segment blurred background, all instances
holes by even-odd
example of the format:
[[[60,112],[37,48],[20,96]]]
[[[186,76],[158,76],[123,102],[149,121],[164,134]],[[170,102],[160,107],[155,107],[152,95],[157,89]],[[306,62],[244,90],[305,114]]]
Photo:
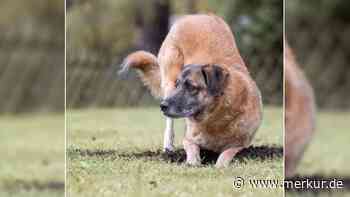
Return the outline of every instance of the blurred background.
[[[350,7],[350,1],[344,0],[335,0],[331,1],[325,0],[311,0],[307,1],[297,0],[292,1],[286,1],[286,26],[287,38],[299,61],[310,81],[315,91],[318,106],[323,109],[350,110],[350,69],[349,65],[350,61],[350,15],[349,11]]]
[[[13,0],[2,0],[0,10],[0,120],[1,124],[0,133],[0,196],[63,196],[64,192],[64,0],[29,0],[25,1]]]
[[[237,44],[243,58],[262,92],[265,104],[282,105],[282,20],[283,10],[281,0],[268,0],[264,1],[256,0],[249,1],[223,0],[190,0],[186,1],[164,0],[151,0],[147,1],[137,0],[106,0],[102,1],[88,0],[68,0],[67,5],[67,107],[72,108],[81,108],[90,107],[154,105],[158,104],[150,95],[146,89],[136,77],[134,72],[126,81],[119,80],[116,72],[119,68],[119,65],[127,54],[138,49],[144,49],[156,54],[170,27],[177,17],[184,14],[199,13],[214,13],[224,18],[234,32]]]
[[[331,1],[325,0],[296,0],[292,1],[286,1],[286,36],[289,43],[294,52],[299,63],[314,89],[316,101],[318,106],[318,112],[316,115],[316,131],[314,137],[306,151],[298,170],[299,176],[305,176],[311,179],[322,180],[327,180],[335,178],[338,180],[342,180],[345,188],[342,193],[333,192],[334,196],[343,196],[350,194],[350,169],[348,165],[350,162],[349,146],[350,112],[350,42],[350,1],[344,0],[335,0]],[[317,191],[321,193],[326,192],[326,190],[321,191]]]
[[[63,111],[64,107],[64,8],[64,2],[59,0],[55,0],[48,2],[43,0],[22,2],[16,1],[4,0],[1,10],[0,19],[0,112],[13,112],[48,111]]]

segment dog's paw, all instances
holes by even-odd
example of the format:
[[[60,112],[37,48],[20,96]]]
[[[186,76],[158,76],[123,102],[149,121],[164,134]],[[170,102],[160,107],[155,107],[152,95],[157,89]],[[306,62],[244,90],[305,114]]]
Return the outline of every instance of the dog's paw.
[[[163,149],[163,152],[167,154],[168,154],[171,153],[169,154],[174,153],[175,149],[174,147],[167,147]]]
[[[229,166],[230,162],[230,159],[229,161],[225,160],[227,161],[219,160],[218,160],[215,165],[215,168],[227,168]]]
[[[184,166],[188,168],[199,168],[203,166],[202,164],[196,165],[192,165],[188,163],[185,163]]]
[[[161,156],[162,160],[171,162],[175,162],[180,163],[184,162],[186,158],[186,154],[184,150],[178,149],[176,151],[176,149],[172,151],[168,149],[164,149],[161,153]]]
[[[186,160],[186,165],[196,167],[201,166],[201,161],[197,159],[192,159],[190,160]]]

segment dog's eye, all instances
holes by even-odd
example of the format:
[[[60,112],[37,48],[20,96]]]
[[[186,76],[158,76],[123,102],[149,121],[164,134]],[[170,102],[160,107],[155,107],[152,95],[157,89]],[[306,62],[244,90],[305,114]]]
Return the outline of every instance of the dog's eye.
[[[193,89],[193,86],[189,81],[185,81],[184,85],[186,89],[190,90]]]
[[[192,93],[190,94],[197,94],[198,92],[198,88],[196,87],[188,81],[184,81],[186,82],[184,84],[186,89],[190,92]]]

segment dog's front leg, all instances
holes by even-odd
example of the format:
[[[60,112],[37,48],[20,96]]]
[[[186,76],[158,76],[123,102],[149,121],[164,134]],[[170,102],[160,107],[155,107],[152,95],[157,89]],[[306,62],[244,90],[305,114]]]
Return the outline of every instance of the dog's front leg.
[[[174,151],[174,122],[172,118],[166,117],[166,127],[164,133],[163,149],[165,152],[170,151]]]
[[[164,132],[163,145],[163,151],[167,152],[170,151],[174,151],[174,121],[172,118],[168,117],[166,117],[166,127]],[[167,82],[169,83],[163,83],[162,87],[164,91],[164,96],[163,100],[165,100],[171,93],[171,92],[175,87],[174,83]]]
[[[183,144],[186,154],[186,163],[193,166],[199,166],[201,164],[200,153],[200,147],[196,144],[195,144],[189,140],[188,141],[185,137],[183,140]]]
[[[219,156],[215,165],[216,168],[220,168],[227,167],[230,163],[235,155],[241,150],[244,148],[242,147],[231,147],[229,148],[224,150]]]

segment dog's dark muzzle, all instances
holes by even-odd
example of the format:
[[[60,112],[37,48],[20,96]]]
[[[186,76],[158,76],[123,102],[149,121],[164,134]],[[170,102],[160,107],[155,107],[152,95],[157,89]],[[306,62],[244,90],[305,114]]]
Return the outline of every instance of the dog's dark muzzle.
[[[169,117],[174,118],[189,117],[194,115],[195,113],[196,112],[192,109],[184,109],[180,106],[178,106],[173,102],[170,101],[166,99],[167,100],[163,100],[160,104],[161,111],[162,111],[164,115]]]
[[[162,102],[161,100],[160,107],[163,112],[164,112],[168,111],[169,107],[169,102],[165,100],[163,100]]]
[[[175,110],[173,104],[167,100],[163,100],[160,104],[161,111],[162,111],[164,115],[172,118],[179,118],[184,116],[182,114],[177,111],[179,110]]]

